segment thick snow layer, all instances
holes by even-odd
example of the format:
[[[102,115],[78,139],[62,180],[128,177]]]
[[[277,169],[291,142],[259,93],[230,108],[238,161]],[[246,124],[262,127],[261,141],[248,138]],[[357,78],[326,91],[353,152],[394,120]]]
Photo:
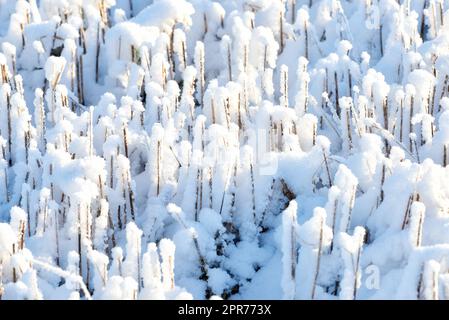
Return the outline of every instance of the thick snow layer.
[[[322,0],[184,0],[0,1],[0,299],[449,299],[449,36],[449,0],[406,1]]]

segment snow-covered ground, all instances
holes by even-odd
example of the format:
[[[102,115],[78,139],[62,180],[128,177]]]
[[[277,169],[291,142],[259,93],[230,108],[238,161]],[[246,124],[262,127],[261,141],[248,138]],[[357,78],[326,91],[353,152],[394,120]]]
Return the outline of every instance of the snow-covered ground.
[[[449,299],[449,0],[0,0],[0,299]]]

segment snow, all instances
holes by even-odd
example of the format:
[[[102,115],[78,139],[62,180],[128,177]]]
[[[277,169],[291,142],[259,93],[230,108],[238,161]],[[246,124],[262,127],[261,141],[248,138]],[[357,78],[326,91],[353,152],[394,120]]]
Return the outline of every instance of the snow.
[[[346,1],[192,0],[0,1],[0,299],[448,299],[449,191],[449,104],[448,1]]]
[[[66,63],[66,60],[62,57],[58,57],[52,56],[47,59],[47,60],[45,64],[45,74],[47,79],[53,88],[55,88],[58,82],[65,67]]]
[[[295,278],[297,259],[297,238],[298,228],[296,220],[297,212],[297,203],[293,200],[289,205],[289,206],[283,213],[283,231],[282,229],[283,237],[282,243],[283,245],[282,250],[283,254],[282,263],[284,269],[282,273],[283,277],[282,285],[284,293],[284,299],[293,299],[295,296],[295,284],[296,280]]]

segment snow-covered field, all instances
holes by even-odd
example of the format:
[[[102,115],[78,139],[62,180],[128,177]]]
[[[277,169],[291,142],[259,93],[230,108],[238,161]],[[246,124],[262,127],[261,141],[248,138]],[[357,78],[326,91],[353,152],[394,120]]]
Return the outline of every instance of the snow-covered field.
[[[0,299],[449,299],[449,0],[17,0],[0,0]]]

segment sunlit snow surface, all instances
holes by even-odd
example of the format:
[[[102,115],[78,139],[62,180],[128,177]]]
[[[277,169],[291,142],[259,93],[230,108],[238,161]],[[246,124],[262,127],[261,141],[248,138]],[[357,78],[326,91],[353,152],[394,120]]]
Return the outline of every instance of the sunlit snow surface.
[[[449,0],[379,1],[351,0],[74,0],[0,0],[0,299],[449,299],[449,12]]]

